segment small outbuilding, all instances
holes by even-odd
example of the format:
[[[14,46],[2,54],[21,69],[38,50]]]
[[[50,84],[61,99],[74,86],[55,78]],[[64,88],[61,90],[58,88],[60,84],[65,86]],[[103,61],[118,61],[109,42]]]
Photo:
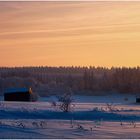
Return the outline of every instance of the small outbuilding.
[[[136,97],[136,103],[140,103],[140,97]]]
[[[9,90],[5,91],[4,96],[4,101],[30,101],[30,102],[38,100],[37,99],[37,95],[34,93],[33,93],[31,88],[27,89],[29,88],[19,88],[15,89],[7,89]]]

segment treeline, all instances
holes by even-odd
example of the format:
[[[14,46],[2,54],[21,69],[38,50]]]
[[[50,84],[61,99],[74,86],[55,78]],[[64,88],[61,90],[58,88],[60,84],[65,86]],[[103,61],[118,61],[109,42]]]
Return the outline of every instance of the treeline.
[[[9,88],[18,87],[32,87],[34,91],[39,93],[41,96],[45,96],[49,94],[61,94],[67,88],[71,88],[73,92],[78,93],[76,92],[85,91],[84,93],[86,93],[90,92],[91,94],[97,92],[108,92],[113,91],[121,93],[131,93],[136,94],[140,93],[140,67],[128,68],[124,67],[120,68],[111,67],[113,68],[95,67],[14,67],[16,68],[1,67],[0,70],[0,89],[1,93],[3,93],[5,89]]]

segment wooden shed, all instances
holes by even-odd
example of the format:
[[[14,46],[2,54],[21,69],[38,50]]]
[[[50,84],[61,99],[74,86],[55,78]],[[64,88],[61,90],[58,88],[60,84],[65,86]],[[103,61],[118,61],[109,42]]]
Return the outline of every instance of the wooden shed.
[[[136,97],[136,103],[140,103],[140,97]]]
[[[33,93],[31,88],[27,89],[29,88],[19,88],[15,89],[7,89],[9,90],[5,91],[4,96],[4,101],[36,101],[37,99],[37,95],[34,93]]]

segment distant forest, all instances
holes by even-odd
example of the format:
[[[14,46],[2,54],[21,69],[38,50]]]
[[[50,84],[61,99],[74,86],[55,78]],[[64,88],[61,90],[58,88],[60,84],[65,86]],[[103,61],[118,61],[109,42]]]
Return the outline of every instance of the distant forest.
[[[124,67],[120,68],[111,67],[113,68],[95,67],[17,67],[13,68],[1,67],[0,70],[0,90],[1,96],[7,88],[33,87],[32,88],[34,92],[38,92],[40,96],[45,96],[53,94],[62,94],[65,90],[67,88],[71,88],[72,92],[76,94],[81,94],[88,95],[86,94],[94,95],[95,93],[99,94],[102,92],[118,92],[124,94],[128,93],[135,94],[139,94],[140,92],[140,67],[128,68]]]

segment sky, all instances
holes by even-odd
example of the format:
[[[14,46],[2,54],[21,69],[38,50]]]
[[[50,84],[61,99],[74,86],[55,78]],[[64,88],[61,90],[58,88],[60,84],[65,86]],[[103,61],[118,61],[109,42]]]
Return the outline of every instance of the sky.
[[[110,67],[114,66],[116,67],[120,67],[124,66],[129,67],[139,66],[140,62],[140,2],[121,2],[117,1],[113,2],[104,2],[106,1],[98,2],[93,1],[87,2],[43,2],[2,2],[1,0],[0,5],[0,66],[6,66],[10,67],[17,66],[83,66],[97,66]]]

